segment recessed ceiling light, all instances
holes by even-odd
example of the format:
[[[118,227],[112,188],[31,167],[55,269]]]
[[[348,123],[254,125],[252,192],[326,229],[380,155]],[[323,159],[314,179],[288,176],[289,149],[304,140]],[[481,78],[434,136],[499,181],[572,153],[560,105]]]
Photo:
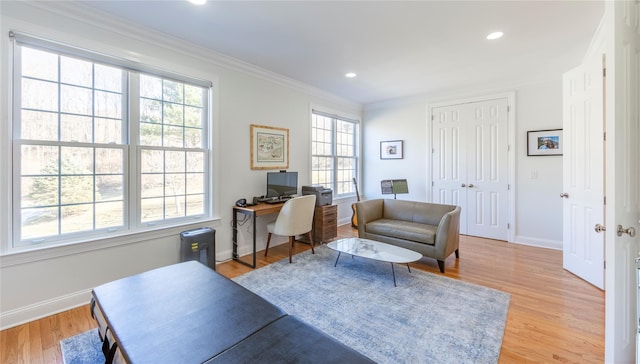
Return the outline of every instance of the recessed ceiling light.
[[[349,78],[353,78],[357,76],[357,74],[352,72],[348,72],[350,73],[346,73],[345,76],[345,77]]]
[[[203,5],[208,1],[206,0],[187,0],[191,3],[197,5]]]
[[[504,35],[503,32],[497,31],[498,32],[493,32],[487,35],[486,38],[486,39],[491,40],[495,40],[500,38]]]

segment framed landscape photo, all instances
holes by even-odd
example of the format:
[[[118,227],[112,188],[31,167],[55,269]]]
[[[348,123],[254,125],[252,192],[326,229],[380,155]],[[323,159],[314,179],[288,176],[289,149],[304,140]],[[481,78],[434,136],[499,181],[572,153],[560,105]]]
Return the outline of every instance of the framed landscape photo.
[[[289,130],[285,128],[281,128],[250,124],[250,144],[251,170],[286,169],[289,167]]]
[[[562,129],[552,129],[554,130],[549,130],[527,131],[527,156],[546,156],[563,155],[563,142]]]
[[[394,141],[380,141],[380,159],[403,159],[403,140],[396,140]]]

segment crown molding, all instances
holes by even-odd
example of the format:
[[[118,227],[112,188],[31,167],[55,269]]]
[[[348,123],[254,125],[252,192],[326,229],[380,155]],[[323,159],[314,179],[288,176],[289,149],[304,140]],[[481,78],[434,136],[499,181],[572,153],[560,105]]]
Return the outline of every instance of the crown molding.
[[[30,1],[21,3],[27,5],[90,25],[94,27],[145,43],[149,43],[167,50],[175,52],[230,70],[246,74],[287,87],[324,100],[353,109],[361,110],[363,105],[359,103],[337,96],[296,80],[213,50],[164,33],[157,32],[134,24],[76,1]]]

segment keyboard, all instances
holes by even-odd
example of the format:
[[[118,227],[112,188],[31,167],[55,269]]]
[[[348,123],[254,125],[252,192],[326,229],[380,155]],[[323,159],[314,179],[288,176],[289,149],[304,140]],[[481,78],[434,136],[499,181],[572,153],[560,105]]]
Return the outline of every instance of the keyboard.
[[[265,203],[270,204],[276,204],[283,203],[290,199],[291,198],[279,198],[281,199],[270,200],[264,201]]]

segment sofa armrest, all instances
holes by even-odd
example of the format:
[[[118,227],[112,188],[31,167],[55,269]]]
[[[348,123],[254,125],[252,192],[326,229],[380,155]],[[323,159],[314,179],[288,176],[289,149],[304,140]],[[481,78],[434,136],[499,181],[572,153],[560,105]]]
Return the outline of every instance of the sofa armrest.
[[[359,237],[364,238],[365,236],[365,226],[368,222],[377,220],[382,218],[383,214],[384,204],[384,199],[374,199],[372,200],[360,201],[355,204],[357,220],[358,233]]]
[[[457,205],[453,210],[443,215],[441,219],[436,232],[435,243],[436,259],[443,260],[456,250],[458,249],[459,243],[459,229],[461,208]]]

